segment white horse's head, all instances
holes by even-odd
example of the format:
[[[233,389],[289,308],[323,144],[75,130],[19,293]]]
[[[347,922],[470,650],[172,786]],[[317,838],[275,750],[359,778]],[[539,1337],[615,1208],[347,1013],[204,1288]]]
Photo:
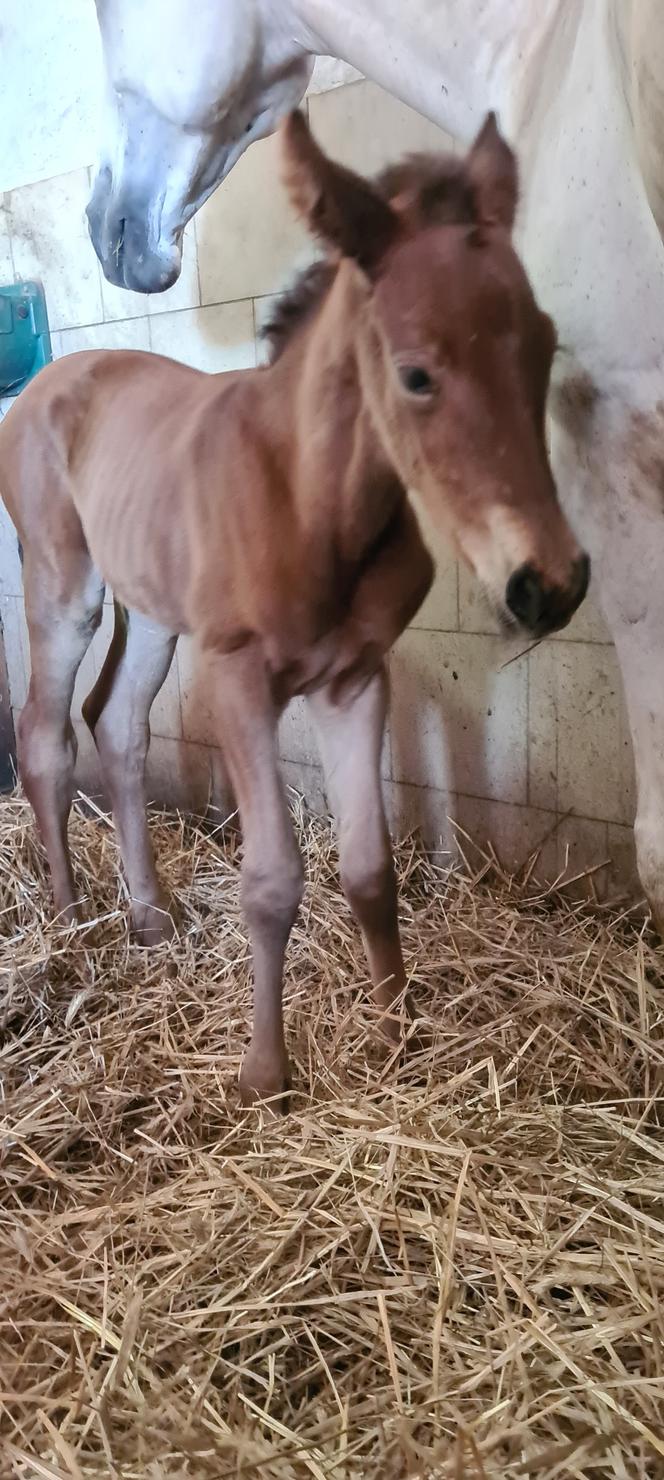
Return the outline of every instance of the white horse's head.
[[[249,143],[274,131],[278,121],[303,98],[314,62],[279,23],[264,0],[199,0],[194,7],[181,0],[96,0],[107,76],[107,103],[100,161],[88,210],[91,239],[108,280],[120,286],[149,294],[167,289],[180,273],[182,232],[187,222],[235,164]]]

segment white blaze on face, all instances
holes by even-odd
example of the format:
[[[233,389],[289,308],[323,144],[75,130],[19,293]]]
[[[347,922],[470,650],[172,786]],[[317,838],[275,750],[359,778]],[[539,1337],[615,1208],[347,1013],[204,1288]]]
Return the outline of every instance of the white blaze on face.
[[[461,525],[455,534],[460,552],[483,586],[496,607],[504,613],[506,587],[511,576],[522,566],[532,560],[533,548],[532,539],[521,517],[503,506],[495,505],[486,510],[481,523]]]

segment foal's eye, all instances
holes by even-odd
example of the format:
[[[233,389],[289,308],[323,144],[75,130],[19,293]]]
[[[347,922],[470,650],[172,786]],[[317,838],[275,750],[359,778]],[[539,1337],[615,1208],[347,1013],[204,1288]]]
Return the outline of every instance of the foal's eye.
[[[422,397],[429,397],[434,393],[435,389],[434,381],[428,371],[422,366],[408,365],[399,367],[399,376],[402,387],[410,395]]]

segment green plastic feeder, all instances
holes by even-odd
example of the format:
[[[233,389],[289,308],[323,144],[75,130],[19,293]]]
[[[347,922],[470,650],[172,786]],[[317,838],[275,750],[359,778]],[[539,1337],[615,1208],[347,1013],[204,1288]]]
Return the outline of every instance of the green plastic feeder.
[[[0,397],[14,397],[52,358],[52,353],[45,297],[42,285],[34,280],[0,287]]]

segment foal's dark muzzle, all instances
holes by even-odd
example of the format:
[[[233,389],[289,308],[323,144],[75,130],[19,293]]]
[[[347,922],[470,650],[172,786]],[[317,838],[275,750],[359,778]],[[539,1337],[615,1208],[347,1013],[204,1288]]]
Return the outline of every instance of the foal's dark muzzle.
[[[506,605],[510,612],[525,629],[534,636],[543,637],[566,626],[586,595],[590,576],[590,562],[587,554],[582,554],[574,563],[569,584],[565,587],[547,585],[533,565],[525,564],[512,574],[508,582],[505,595]]]

